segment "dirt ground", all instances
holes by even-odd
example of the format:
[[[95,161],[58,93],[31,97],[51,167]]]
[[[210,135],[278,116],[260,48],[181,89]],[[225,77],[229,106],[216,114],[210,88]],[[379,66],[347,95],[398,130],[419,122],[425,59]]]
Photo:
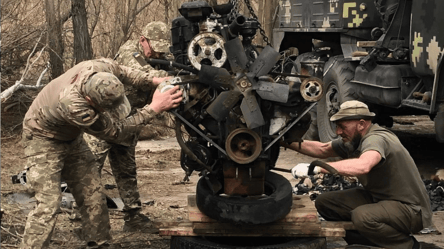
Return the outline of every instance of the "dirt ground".
[[[143,212],[156,221],[162,220],[179,221],[187,219],[187,196],[195,193],[195,187],[199,176],[194,172],[189,182],[183,183],[184,173],[180,166],[180,149],[174,137],[165,137],[160,140],[149,140],[139,141],[137,148],[136,159],[138,167],[138,183],[143,205]],[[11,183],[11,176],[16,174],[23,170],[24,160],[22,156],[22,147],[17,137],[10,137],[1,139],[1,206],[4,212],[1,222],[1,248],[14,248],[18,246],[24,227],[27,209],[22,205],[6,201],[11,194],[26,191],[25,186]],[[435,142],[433,135],[433,124],[428,118],[420,117],[406,117],[397,119],[393,128],[413,156],[424,179],[429,178],[439,169],[444,169],[444,161],[441,156],[444,146]],[[121,212],[110,208],[110,213],[113,243],[123,248],[169,248],[169,237],[140,233],[122,233],[123,221],[123,216]],[[80,222],[74,219],[69,209],[62,209],[57,221],[50,248],[81,248],[81,241],[76,237],[74,229],[80,226]],[[277,167],[288,169],[300,162],[310,162],[314,159],[282,148]],[[444,235],[420,235],[416,238],[427,248],[444,248]],[[434,212],[434,225],[440,232],[444,231],[444,212]],[[103,173],[103,184],[115,184],[110,167],[106,164]],[[328,248],[342,248],[345,244],[342,239],[329,239]],[[116,189],[106,190],[107,195],[112,198],[119,197]],[[282,173],[293,185],[297,182],[287,173]]]

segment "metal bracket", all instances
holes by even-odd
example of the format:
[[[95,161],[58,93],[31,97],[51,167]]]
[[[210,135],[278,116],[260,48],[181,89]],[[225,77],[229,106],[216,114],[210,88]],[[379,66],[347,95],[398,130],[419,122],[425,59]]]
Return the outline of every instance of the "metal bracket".
[[[266,151],[278,141],[285,133],[289,130],[304,116],[318,103],[316,102],[314,102],[295,120],[282,131],[268,146],[264,149],[264,153]]]
[[[195,131],[200,135],[206,140],[214,146],[225,155],[228,156],[226,151],[222,148],[216,143],[211,139],[204,134],[197,128],[184,118],[184,117],[177,113],[177,110],[171,111],[171,113],[177,117],[183,122]]]

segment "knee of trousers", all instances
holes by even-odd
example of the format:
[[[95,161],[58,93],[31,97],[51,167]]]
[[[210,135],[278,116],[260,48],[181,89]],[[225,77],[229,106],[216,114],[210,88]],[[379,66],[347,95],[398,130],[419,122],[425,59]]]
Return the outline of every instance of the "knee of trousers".
[[[329,204],[331,199],[329,194],[328,193],[324,193],[322,194],[317,196],[315,202],[315,206],[317,210],[321,210],[330,209],[327,207],[331,206]]]
[[[39,203],[37,206],[34,210],[34,216],[53,216],[57,213],[59,212],[61,205],[61,198],[57,199],[56,197],[56,199],[42,203]]]
[[[358,206],[358,208],[354,209],[351,214],[351,219],[356,229],[359,231],[367,230],[368,229],[374,227],[378,224],[368,213],[361,211]]]

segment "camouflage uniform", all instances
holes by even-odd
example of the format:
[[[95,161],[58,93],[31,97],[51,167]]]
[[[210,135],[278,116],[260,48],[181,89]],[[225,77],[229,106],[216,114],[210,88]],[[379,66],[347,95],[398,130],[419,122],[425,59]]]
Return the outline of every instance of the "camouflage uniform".
[[[109,59],[98,59],[79,63],[68,71],[45,86],[34,100],[24,118],[22,139],[26,159],[27,182],[35,193],[37,204],[36,208],[29,214],[26,225],[21,248],[47,248],[56,220],[56,214],[59,210],[61,201],[61,177],[66,182],[74,197],[82,216],[83,237],[90,246],[105,244],[111,238],[109,232],[110,228],[108,212],[98,169],[94,156],[89,149],[82,136],[84,132],[116,143],[129,145],[140,127],[147,124],[155,117],[156,113],[148,106],[139,110],[133,115],[123,119],[129,113],[130,107],[121,82],[127,84],[135,84],[148,90],[152,87],[152,79],[149,75],[138,70],[122,66]],[[102,79],[98,75],[108,75]],[[98,84],[93,85],[93,78]],[[98,87],[99,82],[102,88]]]
[[[149,233],[151,225],[148,218],[140,213],[142,207],[137,186],[135,155],[135,148],[140,133],[136,133],[130,146],[121,145],[114,143],[109,143],[99,138],[87,134],[83,135],[91,150],[96,157],[101,171],[107,155],[109,155],[109,161],[121,197],[124,204],[123,210],[125,214],[124,218],[125,222],[124,231],[142,230]],[[152,77],[165,77],[169,75],[166,71],[154,69],[151,65],[141,66],[133,56],[136,51],[144,57],[144,51],[138,40],[130,40],[123,45],[119,50],[117,60],[120,64],[145,71]],[[170,35],[166,24],[159,22],[152,22],[145,27],[142,33],[150,42],[152,48],[157,52],[168,53]],[[142,107],[150,103],[152,99],[153,91],[149,92],[132,85],[125,85],[125,89],[126,95],[133,108],[132,113],[135,111],[135,107]],[[163,116],[168,114],[159,114]]]

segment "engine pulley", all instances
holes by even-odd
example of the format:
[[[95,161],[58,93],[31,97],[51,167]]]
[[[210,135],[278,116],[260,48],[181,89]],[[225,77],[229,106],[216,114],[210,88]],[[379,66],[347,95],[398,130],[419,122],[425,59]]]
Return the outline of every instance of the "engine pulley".
[[[262,145],[260,136],[257,133],[250,129],[244,128],[240,128],[231,132],[227,137],[225,147],[226,147],[227,155],[235,162],[241,164],[247,164],[252,162],[258,158],[262,150]]]
[[[209,32],[202,32],[194,37],[190,42],[187,50],[187,54],[190,62],[196,69],[200,70],[202,64],[209,65],[215,67],[222,67],[227,59],[227,54],[224,45],[225,41],[223,37],[217,34]]]
[[[322,96],[323,92],[323,83],[320,78],[314,77],[309,77],[311,78],[306,78],[302,83],[300,87],[300,91],[303,98],[308,101],[311,102],[315,102],[320,100]]]

